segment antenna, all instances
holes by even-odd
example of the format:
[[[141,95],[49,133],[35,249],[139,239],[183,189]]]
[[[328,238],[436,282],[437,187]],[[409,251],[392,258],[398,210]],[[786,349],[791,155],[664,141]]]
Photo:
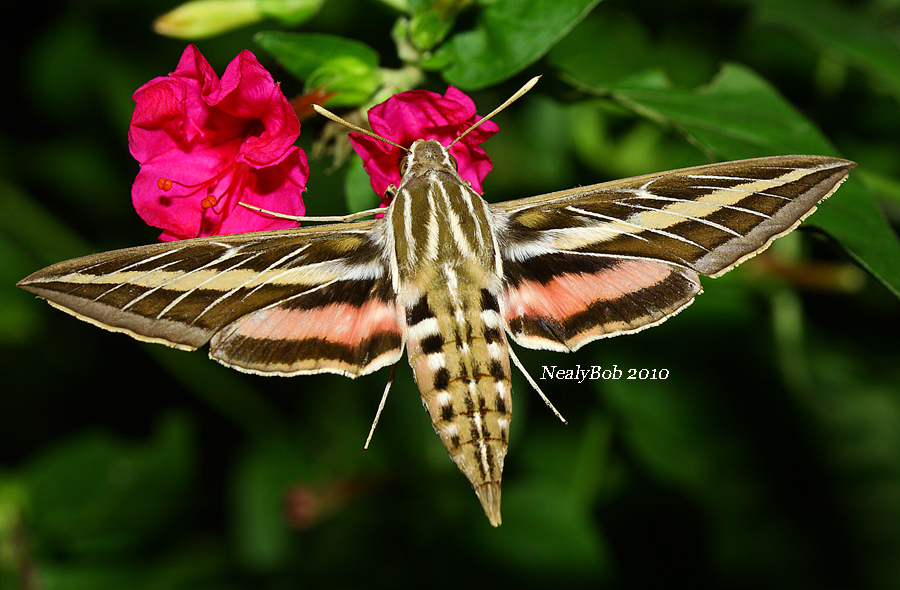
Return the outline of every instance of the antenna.
[[[527,92],[537,83],[541,76],[536,76],[530,80],[508,99],[502,104],[465,131],[446,147],[448,149],[472,131],[490,119],[503,110]],[[312,108],[321,115],[352,130],[374,138],[381,141],[398,148],[408,153],[408,149],[373,132],[362,128],[345,120],[317,104],[313,104]]]
[[[541,76],[535,76],[524,85],[515,93],[502,104],[469,128],[447,146],[448,151],[449,148],[483,123],[489,120],[527,92],[537,83]]]
[[[354,131],[358,132],[389,144],[406,152],[410,151],[408,149],[373,132],[362,128],[343,119],[318,104],[313,104],[312,107],[316,112],[325,117]]]

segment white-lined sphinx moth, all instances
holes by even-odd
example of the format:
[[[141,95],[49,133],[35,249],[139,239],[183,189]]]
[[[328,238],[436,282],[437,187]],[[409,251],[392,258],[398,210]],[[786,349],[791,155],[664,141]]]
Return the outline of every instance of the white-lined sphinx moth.
[[[507,335],[526,348],[572,351],[595,339],[637,331],[658,324],[687,306],[701,290],[699,275],[719,276],[764,249],[776,238],[791,231],[840,185],[855,164],[847,160],[817,156],[777,156],[670,171],[489,205],[461,179],[445,147],[433,140],[418,140],[410,147],[400,184],[383,219],[156,244],[92,255],[52,265],[18,283],[56,307],[103,328],[190,351],[209,343],[211,358],[244,372],[285,376],[330,372],[354,378],[398,362],[405,346],[424,404],[448,452],[472,484],[492,525],[500,525],[500,487],[512,405]]]

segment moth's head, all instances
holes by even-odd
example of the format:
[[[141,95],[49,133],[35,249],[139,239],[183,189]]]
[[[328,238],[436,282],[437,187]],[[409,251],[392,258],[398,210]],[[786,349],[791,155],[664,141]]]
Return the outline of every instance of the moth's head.
[[[457,174],[458,165],[456,161],[446,148],[436,140],[426,140],[420,139],[415,141],[409,149],[407,155],[400,161],[400,172],[403,177],[404,181],[409,177],[419,176],[429,171],[443,171]]]

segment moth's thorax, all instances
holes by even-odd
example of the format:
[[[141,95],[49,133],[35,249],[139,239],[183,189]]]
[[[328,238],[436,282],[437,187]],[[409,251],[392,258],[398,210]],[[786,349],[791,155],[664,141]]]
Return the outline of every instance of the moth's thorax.
[[[455,162],[442,145],[434,140],[417,140],[410,149],[402,182],[397,190],[388,215],[392,238],[396,286],[402,300],[408,291],[423,292],[441,281],[437,271],[446,264],[456,267],[466,266],[462,274],[471,275],[473,281],[494,291],[500,287],[501,263],[493,216],[487,204],[458,174]]]

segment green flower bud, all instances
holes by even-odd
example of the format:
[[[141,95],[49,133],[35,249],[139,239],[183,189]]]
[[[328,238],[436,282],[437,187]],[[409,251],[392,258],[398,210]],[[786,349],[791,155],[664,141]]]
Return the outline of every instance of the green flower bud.
[[[335,93],[329,100],[329,106],[354,106],[359,105],[367,101],[377,88],[379,76],[376,68],[353,56],[346,56],[329,60],[317,68],[306,80],[306,89],[322,88],[326,91]]]
[[[192,0],[157,18],[153,25],[154,31],[159,34],[178,38],[193,39],[209,37],[254,23],[262,19],[264,15],[260,9],[257,0]]]

